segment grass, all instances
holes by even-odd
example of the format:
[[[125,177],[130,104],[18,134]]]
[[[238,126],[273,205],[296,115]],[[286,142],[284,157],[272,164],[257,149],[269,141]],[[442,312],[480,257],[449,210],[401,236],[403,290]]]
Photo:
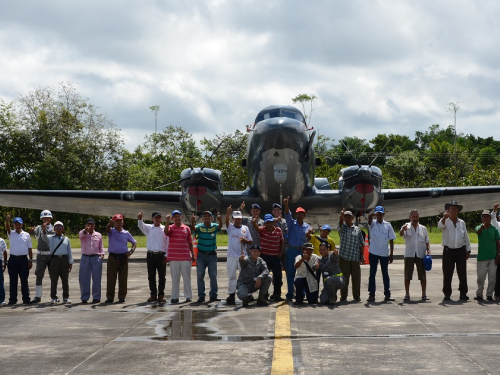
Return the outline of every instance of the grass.
[[[428,231],[430,239],[431,244],[440,244],[442,237],[440,230],[436,227]],[[217,245],[220,247],[227,247],[228,243],[228,235],[225,233],[218,233],[217,236]],[[134,236],[137,242],[137,247],[146,248],[146,236]],[[72,248],[80,248],[80,239],[76,236],[69,236]],[[334,240],[336,244],[339,244],[339,237],[338,232],[334,230],[330,233],[330,237]],[[477,243],[477,236],[475,232],[469,232],[470,243]],[[395,230],[396,236],[395,244],[404,244],[404,241],[402,237],[400,237],[398,231]],[[108,239],[106,235],[104,235],[103,238],[104,247],[107,248],[108,246]],[[32,237],[33,248],[36,248],[37,244],[37,240]],[[315,233],[319,235],[319,231]]]

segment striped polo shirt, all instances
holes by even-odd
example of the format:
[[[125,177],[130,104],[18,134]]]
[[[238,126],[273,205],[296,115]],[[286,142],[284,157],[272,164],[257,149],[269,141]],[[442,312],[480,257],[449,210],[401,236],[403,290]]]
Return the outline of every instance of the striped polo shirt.
[[[169,228],[169,232],[168,234],[169,240],[167,256],[168,261],[191,261],[190,245],[192,244],[191,231],[187,225],[183,224],[179,226],[172,224]]]
[[[272,232],[267,231],[264,227],[259,227],[261,253],[265,255],[276,256],[280,253],[281,248],[281,244],[283,241],[283,237],[282,232],[280,228],[274,227]]]
[[[204,223],[200,223],[195,226],[195,233],[198,239],[198,243],[197,246],[199,251],[209,252],[213,252],[217,249],[216,240],[216,234],[220,231],[219,224],[215,223],[211,223],[209,228],[206,227]]]

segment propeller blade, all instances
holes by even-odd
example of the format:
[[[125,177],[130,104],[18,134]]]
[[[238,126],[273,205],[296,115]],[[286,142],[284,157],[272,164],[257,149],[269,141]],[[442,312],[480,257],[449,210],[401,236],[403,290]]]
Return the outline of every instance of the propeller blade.
[[[205,164],[202,166],[201,170],[203,170],[208,162],[208,161],[212,159],[212,158],[222,145],[225,141],[225,140],[224,138],[212,153]]]
[[[363,167],[362,166],[361,164],[351,151],[343,141],[342,140],[340,141],[343,146],[344,146],[347,151],[352,157],[355,161],[359,168]]]
[[[386,143],[380,151],[375,157],[369,165],[369,167],[371,167],[375,161],[380,155],[384,150],[390,141],[391,139],[391,137],[389,137]]]
[[[155,190],[163,187],[168,186],[172,184],[180,183],[190,179],[190,177],[186,178],[175,181],[159,186],[155,188]]]

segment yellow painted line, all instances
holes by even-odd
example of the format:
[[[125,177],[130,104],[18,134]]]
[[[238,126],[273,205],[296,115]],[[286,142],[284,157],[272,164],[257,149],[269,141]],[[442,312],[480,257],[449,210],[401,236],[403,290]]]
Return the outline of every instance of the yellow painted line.
[[[294,372],[292,346],[292,341],[289,339],[284,339],[281,337],[285,337],[289,338],[291,336],[290,315],[290,309],[289,304],[285,303],[277,308],[275,322],[275,336],[271,374],[273,375],[278,374],[293,374]]]

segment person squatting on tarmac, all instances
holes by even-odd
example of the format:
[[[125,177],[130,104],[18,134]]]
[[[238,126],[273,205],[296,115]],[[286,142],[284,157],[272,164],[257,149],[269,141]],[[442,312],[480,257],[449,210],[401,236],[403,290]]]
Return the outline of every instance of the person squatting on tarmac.
[[[452,279],[456,265],[459,284],[460,300],[466,300],[470,299],[467,295],[468,290],[467,279],[467,261],[471,252],[471,248],[468,234],[465,222],[458,218],[458,213],[462,210],[463,206],[458,204],[455,200],[445,204],[445,213],[442,219],[438,223],[438,227],[442,232],[443,257],[442,259],[443,281],[443,292],[445,300],[450,300],[452,292]]]
[[[252,226],[252,220],[256,219],[258,227],[264,226],[264,221],[260,217],[261,207],[257,204],[252,204],[250,212],[251,212],[251,217],[247,216],[242,216],[242,225],[243,225],[249,228],[251,237],[252,237],[252,244],[248,244],[246,245],[247,255],[251,256],[250,255],[251,245],[256,244],[260,246],[260,236],[257,230]],[[238,210],[242,213],[245,207],[245,202],[243,201]]]
[[[39,239],[47,244],[48,244],[51,252],[48,264],[51,283],[51,303],[54,304],[59,303],[60,301],[57,295],[57,287],[59,278],[61,279],[63,294],[63,303],[72,303],[69,299],[69,274],[72,270],[73,260],[69,237],[64,236],[64,226],[62,222],[58,221],[54,225],[54,234],[47,235],[47,224],[42,224],[42,234]]]
[[[330,243],[326,242],[322,242],[319,247],[321,257],[319,261],[319,270],[321,273],[323,281],[323,288],[320,294],[320,303],[325,304],[334,304],[337,300],[337,291],[343,287],[345,283],[345,279],[341,271],[339,264],[338,250],[331,251]]]
[[[298,256],[302,255],[302,245],[307,242],[307,238],[306,234],[311,228],[304,220],[306,216],[306,211],[301,207],[296,208],[296,220],[293,219],[289,206],[289,199],[288,197],[283,200],[283,204],[285,212],[285,217],[288,229],[288,246],[286,252],[286,268],[287,284],[288,290],[285,298],[289,301],[293,299],[295,274],[296,272],[295,261]]]
[[[283,251],[284,241],[281,229],[275,226],[273,215],[267,213],[264,217],[264,226],[258,226],[256,217],[252,221],[252,225],[257,231],[260,237],[261,243],[260,247],[261,253],[260,257],[262,258],[273,275],[272,277],[273,281],[274,290],[271,298],[278,302],[283,300],[281,296],[282,276],[282,270],[281,259],[283,255]]]
[[[202,215],[203,222],[195,225],[195,215],[191,216],[191,229],[196,236],[198,241],[197,245],[198,251],[196,265],[197,276],[198,296],[197,302],[201,303],[205,302],[206,293],[205,292],[205,273],[208,268],[210,283],[209,302],[221,301],[217,298],[218,294],[217,273],[217,242],[217,234],[222,228],[222,218],[220,214],[217,217],[217,223],[212,222],[213,213],[209,211],[205,211]]]
[[[38,241],[37,248],[37,254],[35,270],[36,280],[36,285],[35,296],[31,302],[33,303],[37,303],[41,302],[43,288],[42,284],[46,269],[48,269],[49,260],[51,258],[49,246],[46,242],[40,240],[42,233],[42,226],[41,224],[29,230]],[[42,224],[46,224],[47,235],[55,234],[51,221],[53,217],[51,212],[48,210],[43,210],[40,215],[40,219],[42,220]]]
[[[495,262],[497,266],[496,273],[496,277],[495,288],[494,297],[496,300],[500,300],[500,251],[499,251]],[[498,208],[500,203],[497,201],[494,205],[494,209],[491,213],[491,223],[498,229],[500,234],[500,224],[497,218]]]
[[[478,238],[477,271],[477,288],[475,300],[483,300],[483,294],[486,276],[488,276],[488,285],[486,293],[487,300],[492,301],[495,290],[497,265],[496,261],[500,256],[500,235],[496,226],[491,225],[491,214],[489,210],[484,210],[481,215],[482,224],[475,228]]]
[[[165,264],[168,259],[171,273],[172,286],[171,299],[171,303],[179,303],[180,283],[181,274],[183,281],[185,302],[191,302],[192,298],[191,277],[191,263],[195,260],[190,227],[182,223],[182,213],[178,210],[174,210],[171,215],[166,216],[166,223],[164,231],[165,235],[169,237],[169,242],[168,247],[167,258],[164,258]],[[175,223],[170,224],[171,218]]]
[[[242,224],[242,216],[240,211],[233,211],[230,205],[227,210],[225,222],[228,235],[228,239],[227,260],[226,262],[228,278],[228,296],[226,299],[226,305],[235,305],[235,296],[237,285],[237,278],[236,273],[239,266],[239,260],[244,251],[245,245],[253,243],[249,228]],[[232,224],[228,218],[233,217],[233,222]]]
[[[143,212],[140,212],[137,216],[139,229],[141,230],[146,237],[148,283],[149,281],[150,296],[146,302],[153,302],[158,301],[161,303],[165,303],[166,265],[165,259],[168,243],[168,238],[164,232],[165,226],[161,225],[162,214],[158,211],[152,212],[152,218],[153,224],[145,224],[143,220]],[[158,272],[158,285],[156,282],[156,275]]]
[[[419,223],[419,211],[416,209],[412,209],[409,214],[409,218],[410,222],[403,225],[400,230],[399,235],[403,237],[405,242],[404,265],[405,294],[404,301],[410,301],[410,294],[409,289],[413,274],[414,268],[416,265],[418,278],[420,281],[422,293],[422,300],[426,301],[430,299],[426,296],[426,272],[423,261],[426,254],[430,255],[430,240],[428,234],[427,228]]]
[[[370,270],[368,290],[369,294],[368,301],[375,301],[376,282],[375,279],[379,261],[383,278],[385,302],[394,301],[394,298],[391,297],[390,280],[388,270],[388,265],[393,262],[394,242],[396,236],[391,224],[384,220],[385,212],[383,206],[377,206],[374,211],[369,216],[368,222],[370,233],[369,260]],[[377,220],[372,220],[375,215]],[[390,249],[387,245],[389,240]]]
[[[269,304],[265,299],[272,281],[271,277],[265,261],[260,257],[261,249],[259,245],[255,244],[251,246],[250,252],[250,256],[245,256],[242,251],[239,261],[241,270],[237,282],[237,290],[238,298],[243,301],[243,306],[248,306],[249,302],[253,301],[252,293],[258,290],[259,293],[257,301],[257,305],[266,306]]]
[[[4,277],[3,272],[4,274],[7,264],[7,247],[6,243],[4,239],[0,238],[0,270],[1,268],[0,277],[0,305],[2,305],[6,304],[5,301]]]
[[[364,248],[364,237],[362,232],[359,227],[353,224],[353,217],[352,212],[342,209],[337,227],[340,237],[339,264],[346,282],[344,286],[341,290],[341,296],[340,301],[346,301],[348,294],[349,278],[352,278],[352,292],[354,300],[359,302],[361,300],[360,295],[361,271],[360,265],[364,260],[363,252]]]
[[[15,231],[11,231],[10,222],[11,215],[6,215],[5,227],[10,243],[10,255],[7,263],[10,283],[10,290],[9,305],[13,305],[17,303],[18,299],[18,278],[20,279],[23,304],[31,304],[29,296],[30,291],[29,290],[28,281],[29,271],[32,267],[32,243],[30,235],[22,230],[23,224],[23,220],[19,217],[15,217],[13,221]]]
[[[124,303],[127,293],[128,267],[128,259],[134,252],[136,248],[136,241],[128,231],[123,228],[123,216],[116,213],[106,226],[106,231],[109,239],[108,250],[109,255],[107,265],[107,280],[106,303],[113,303],[114,299],[117,276],[118,274],[118,298],[120,303]],[[128,241],[132,244],[131,249],[128,251]]]
[[[305,293],[308,304],[317,304],[318,300],[318,293],[319,287],[315,271],[319,269],[320,265],[319,261],[320,257],[313,253],[314,248],[311,243],[305,243],[301,246],[302,250],[302,255],[298,255],[295,259],[294,268],[295,266],[296,271],[294,283],[296,291],[296,295],[294,305],[303,305],[304,293]]]
[[[81,244],[81,257],[79,271],[79,280],[82,303],[87,303],[90,297],[91,285],[92,280],[92,303],[100,303],[101,297],[102,263],[103,265],[104,251],[102,236],[99,232],[95,231],[95,222],[93,218],[88,218],[85,224],[85,228],[79,232],[79,236]]]

